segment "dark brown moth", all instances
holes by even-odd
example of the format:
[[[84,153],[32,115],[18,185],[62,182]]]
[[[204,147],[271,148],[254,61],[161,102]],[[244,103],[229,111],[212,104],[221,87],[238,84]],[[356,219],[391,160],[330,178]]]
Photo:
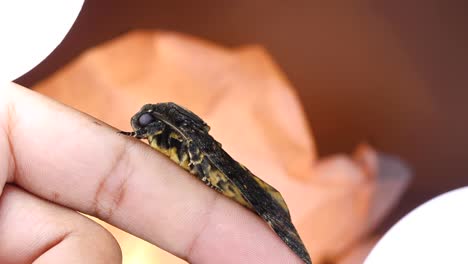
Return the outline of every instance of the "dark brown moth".
[[[290,214],[287,205],[279,192],[249,171],[246,167],[234,160],[208,132],[210,128],[202,119],[192,112],[174,103],[146,104],[130,119],[134,132],[119,132],[139,139],[147,139],[151,147],[166,155],[177,164],[195,176],[213,189],[239,203],[259,215],[285,243],[293,251],[307,264],[311,264],[311,259],[291,220]]]

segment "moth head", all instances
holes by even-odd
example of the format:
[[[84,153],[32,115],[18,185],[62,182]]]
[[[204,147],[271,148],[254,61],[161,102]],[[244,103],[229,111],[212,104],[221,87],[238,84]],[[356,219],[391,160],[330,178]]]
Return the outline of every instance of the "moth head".
[[[134,131],[134,136],[140,138],[145,138],[151,135],[155,135],[162,132],[165,126],[164,122],[162,120],[161,114],[156,111],[152,105],[144,105],[141,110],[132,117],[131,121],[131,125]]]

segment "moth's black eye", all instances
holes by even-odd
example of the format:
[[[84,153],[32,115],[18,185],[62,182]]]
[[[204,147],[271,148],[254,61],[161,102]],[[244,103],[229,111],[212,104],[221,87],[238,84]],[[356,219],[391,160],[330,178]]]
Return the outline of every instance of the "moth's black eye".
[[[155,120],[155,119],[152,114],[148,113],[146,113],[142,114],[139,118],[138,121],[141,126],[146,126]]]

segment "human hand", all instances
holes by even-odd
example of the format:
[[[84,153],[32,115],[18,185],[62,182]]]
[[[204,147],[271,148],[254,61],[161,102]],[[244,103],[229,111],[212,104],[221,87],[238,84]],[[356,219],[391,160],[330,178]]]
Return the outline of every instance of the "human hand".
[[[241,206],[210,189],[157,152],[133,139],[117,134],[115,130],[94,119],[29,90],[10,84],[0,88],[0,263],[121,263],[120,247],[107,231],[75,211],[92,215],[150,242],[192,263],[303,263],[269,228],[261,219]]]

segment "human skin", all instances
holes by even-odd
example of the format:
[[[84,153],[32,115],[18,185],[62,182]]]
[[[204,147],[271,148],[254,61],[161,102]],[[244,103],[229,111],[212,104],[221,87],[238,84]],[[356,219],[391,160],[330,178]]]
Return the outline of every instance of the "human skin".
[[[260,218],[236,203],[213,191],[165,157],[139,141],[119,134],[112,128],[100,121],[54,101],[35,92],[11,83],[0,85],[0,263],[121,263],[121,252],[119,246],[111,234],[91,220],[76,212],[81,212],[94,216],[137,236],[192,263],[302,263],[300,259],[278,238]]]

